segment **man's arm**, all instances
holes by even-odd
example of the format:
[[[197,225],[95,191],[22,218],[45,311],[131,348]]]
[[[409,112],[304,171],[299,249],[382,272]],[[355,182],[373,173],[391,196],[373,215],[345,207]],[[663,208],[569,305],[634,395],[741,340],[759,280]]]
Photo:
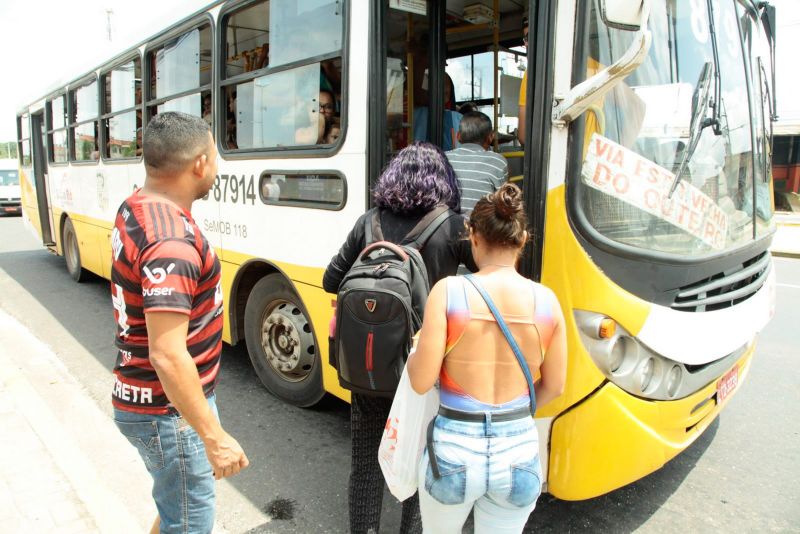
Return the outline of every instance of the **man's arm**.
[[[235,475],[250,464],[240,444],[224,430],[210,408],[204,395],[197,369],[186,347],[189,320],[189,316],[183,313],[158,311],[145,313],[146,326],[148,331],[150,361],[158,376],[167,397],[178,411],[194,429],[204,442],[207,456],[211,465],[216,479]]]

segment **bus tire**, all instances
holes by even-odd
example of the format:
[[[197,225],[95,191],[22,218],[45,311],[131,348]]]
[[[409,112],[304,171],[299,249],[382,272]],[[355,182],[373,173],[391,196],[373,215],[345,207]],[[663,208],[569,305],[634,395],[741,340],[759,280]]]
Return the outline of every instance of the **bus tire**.
[[[66,266],[67,270],[74,281],[80,283],[86,281],[89,276],[89,272],[82,268],[79,246],[77,236],[75,232],[74,227],[70,219],[66,218],[64,222],[64,226],[62,232],[62,243]]]
[[[311,323],[300,299],[288,282],[279,274],[271,274],[258,281],[253,288],[247,300],[244,321],[246,345],[253,367],[264,386],[275,396],[293,405],[307,407],[314,405],[324,396],[321,362]]]

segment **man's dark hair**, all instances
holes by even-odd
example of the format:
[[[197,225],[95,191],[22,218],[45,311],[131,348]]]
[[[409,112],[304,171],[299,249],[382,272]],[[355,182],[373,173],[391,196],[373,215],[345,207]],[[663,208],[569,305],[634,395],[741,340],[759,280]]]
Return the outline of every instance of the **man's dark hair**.
[[[459,129],[460,139],[460,143],[468,143],[483,144],[492,131],[492,126],[491,121],[487,115],[478,111],[472,111],[464,115],[460,123]]]
[[[209,144],[209,135],[210,129],[207,123],[201,118],[178,112],[162,112],[149,121],[143,136],[143,156],[145,165],[149,172],[174,172],[182,169],[197,156],[206,152]]]

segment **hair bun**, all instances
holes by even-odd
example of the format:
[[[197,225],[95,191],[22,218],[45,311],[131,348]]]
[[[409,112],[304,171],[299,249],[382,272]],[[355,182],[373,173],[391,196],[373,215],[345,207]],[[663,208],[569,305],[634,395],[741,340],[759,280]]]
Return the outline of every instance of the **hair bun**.
[[[493,202],[497,216],[502,219],[507,220],[511,220],[519,213],[523,210],[522,193],[519,188],[512,184],[508,183],[502,185],[493,197]]]

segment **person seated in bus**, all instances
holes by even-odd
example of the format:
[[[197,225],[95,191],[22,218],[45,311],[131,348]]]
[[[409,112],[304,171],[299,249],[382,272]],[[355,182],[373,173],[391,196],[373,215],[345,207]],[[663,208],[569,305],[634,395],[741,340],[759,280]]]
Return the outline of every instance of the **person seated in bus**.
[[[334,102],[341,98],[341,59],[337,58],[337,59],[328,60],[320,63],[320,89],[329,91],[334,97]]]
[[[202,118],[210,127],[212,123],[212,101],[210,93],[206,93],[203,97],[202,106]]]
[[[143,150],[143,127],[138,127],[136,131],[136,143],[135,154],[138,158],[138,156],[142,156]]]
[[[424,532],[460,533],[470,512],[474,512],[474,532],[521,533],[541,493],[543,476],[539,455],[539,438],[533,417],[536,406],[543,406],[562,394],[566,377],[567,346],[564,319],[559,302],[551,290],[517,273],[514,267],[529,236],[521,190],[509,182],[479,201],[469,216],[468,224],[472,253],[479,270],[471,278],[449,277],[437,282],[429,294],[417,348],[408,358],[407,369],[412,388],[421,395],[440,383],[440,407],[428,430],[428,445],[418,468],[419,499]],[[489,295],[518,345],[519,359],[499,327],[494,312],[479,291],[479,287]],[[541,372],[531,392],[523,370],[523,363],[532,377]]]
[[[457,111],[463,115],[465,115],[470,112],[479,111],[477,104],[473,102],[465,102],[457,107]]]
[[[426,214],[439,205],[446,205],[454,212],[432,235],[421,252],[431,283],[456,273],[459,264],[463,262],[472,270],[476,269],[468,243],[464,238],[464,220],[460,213],[460,194],[454,171],[439,148],[429,143],[416,142],[402,149],[391,161],[378,179],[373,195],[376,207],[362,215],[355,223],[338,253],[332,258],[323,276],[323,288],[330,293],[336,293],[343,278],[366,245],[365,223],[378,211],[384,236],[388,241],[399,243],[405,236]],[[351,398],[351,471],[348,489],[350,533],[357,534],[379,531],[384,482],[378,461],[378,449],[391,404],[393,399],[360,394],[353,392]],[[400,533],[420,532],[418,499],[416,495],[404,501]]]
[[[497,191],[508,179],[508,165],[504,157],[490,150],[495,136],[490,118],[482,112],[475,111],[465,114],[460,123],[457,138],[460,146],[446,153],[447,158],[453,167],[459,180],[462,196],[461,201],[462,211],[466,216],[470,213],[478,201],[486,195]]]
[[[330,91],[326,89],[320,89],[319,94],[319,104],[320,114],[324,117],[327,122],[333,119],[336,113],[336,100],[334,94]]]
[[[444,78],[444,96],[445,110],[443,116],[443,136],[441,146],[443,150],[447,151],[456,147],[457,142],[456,137],[462,116],[459,112],[455,111],[454,84],[449,75],[445,73]],[[414,111],[414,139],[422,141],[433,141],[429,139],[428,128],[428,105],[417,107]]]
[[[238,149],[237,139],[236,106],[237,93],[235,88],[227,93],[226,129],[225,134],[225,140],[224,145],[229,149]]]
[[[333,117],[330,121],[326,121],[326,125],[325,132],[323,138],[324,144],[335,144],[339,137],[341,132],[341,128],[340,119],[337,117]]]

